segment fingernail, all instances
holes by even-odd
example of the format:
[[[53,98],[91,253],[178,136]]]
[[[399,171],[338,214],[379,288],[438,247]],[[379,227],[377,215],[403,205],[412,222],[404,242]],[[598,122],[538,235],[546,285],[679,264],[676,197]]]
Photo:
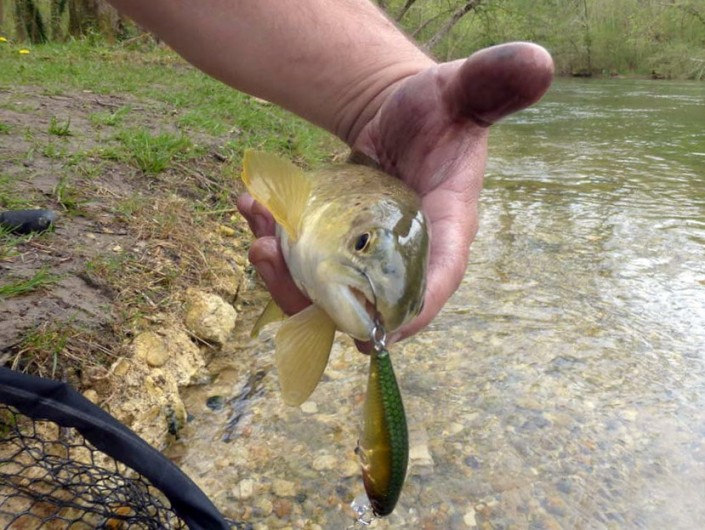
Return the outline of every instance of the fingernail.
[[[254,261],[251,260],[252,265],[253,265],[263,280],[267,281],[273,278],[275,273],[275,269],[272,263],[266,259],[262,259]]]

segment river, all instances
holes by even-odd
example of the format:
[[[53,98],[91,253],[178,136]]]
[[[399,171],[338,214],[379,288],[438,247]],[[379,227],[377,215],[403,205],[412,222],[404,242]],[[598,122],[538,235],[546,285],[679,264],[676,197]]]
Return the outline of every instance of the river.
[[[426,332],[391,349],[407,411],[411,440],[410,472],[396,512],[371,528],[466,529],[644,528],[705,529],[705,84],[669,81],[605,80],[558,80],[540,104],[493,127],[485,188],[482,195],[481,223],[464,282]],[[193,418],[175,450],[176,459],[227,514],[261,528],[351,529],[353,521],[349,504],[363,489],[354,450],[359,433],[368,362],[344,339],[337,341],[324,381],[302,408],[287,408],[278,397],[270,331],[262,342],[238,337],[214,363],[219,374],[213,384],[192,390],[185,400]],[[211,410],[205,401],[223,395],[224,405]]]

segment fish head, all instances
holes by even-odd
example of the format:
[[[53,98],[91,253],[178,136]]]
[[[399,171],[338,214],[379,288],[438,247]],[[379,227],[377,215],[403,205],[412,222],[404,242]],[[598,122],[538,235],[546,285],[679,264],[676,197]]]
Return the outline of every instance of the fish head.
[[[360,216],[343,237],[338,255],[326,263],[326,278],[335,280],[329,283],[327,311],[340,330],[360,340],[369,340],[375,325],[375,320],[379,319],[387,332],[396,330],[418,314],[423,305],[429,241],[427,220],[420,210],[393,215],[390,223],[390,216]]]

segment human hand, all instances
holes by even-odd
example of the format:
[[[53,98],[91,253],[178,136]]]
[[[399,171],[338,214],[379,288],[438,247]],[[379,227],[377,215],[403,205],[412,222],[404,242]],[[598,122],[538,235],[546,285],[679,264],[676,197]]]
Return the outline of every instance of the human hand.
[[[541,47],[527,43],[511,43],[482,50],[463,60],[435,65],[391,84],[384,99],[374,116],[349,143],[379,163],[382,170],[403,180],[419,193],[424,211],[430,221],[431,243],[424,308],[418,316],[390,337],[390,342],[398,341],[419,331],[434,318],[460,284],[467,266],[469,246],[478,229],[478,201],[484,173],[487,149],[488,127],[505,116],[537,102],[550,86],[553,74],[553,63],[548,53]],[[289,273],[274,232],[274,222],[267,210],[244,193],[237,203],[257,239],[251,247],[249,257],[278,305],[288,314],[296,313],[311,303],[296,287]]]

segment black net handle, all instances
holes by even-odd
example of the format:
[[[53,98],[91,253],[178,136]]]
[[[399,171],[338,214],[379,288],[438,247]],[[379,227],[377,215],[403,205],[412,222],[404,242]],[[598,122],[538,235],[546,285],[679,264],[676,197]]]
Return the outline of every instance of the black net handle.
[[[146,478],[166,496],[177,515],[193,530],[229,530],[231,527],[201,489],[173,463],[127,427],[65,383],[27,375],[0,366],[0,402],[13,406],[24,415],[37,420],[47,419],[63,427],[73,427],[99,450],[136,471]]]

